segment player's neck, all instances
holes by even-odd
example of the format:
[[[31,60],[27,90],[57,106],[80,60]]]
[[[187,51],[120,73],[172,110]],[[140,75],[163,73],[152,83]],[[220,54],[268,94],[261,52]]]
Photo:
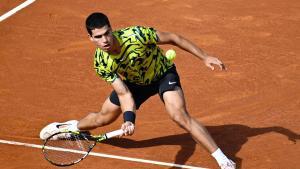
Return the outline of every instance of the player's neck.
[[[108,53],[114,54],[112,55],[116,55],[120,53],[121,51],[121,47],[119,42],[115,36],[113,36],[113,45],[112,50]]]

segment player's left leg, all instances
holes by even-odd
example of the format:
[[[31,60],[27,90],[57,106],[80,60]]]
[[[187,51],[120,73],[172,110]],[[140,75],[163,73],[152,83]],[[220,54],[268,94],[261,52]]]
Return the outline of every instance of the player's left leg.
[[[171,117],[173,121],[174,121],[181,127],[190,133],[197,143],[199,143],[203,145],[212,155],[217,161],[221,169],[235,169],[235,163],[226,157],[221,150],[220,150],[211,136],[204,126],[194,118],[189,115],[187,111],[183,92],[181,88],[177,86],[172,90],[163,93],[163,98],[165,105],[165,107],[168,113]]]
[[[184,96],[182,89],[179,87],[175,87],[177,88],[173,91],[168,91],[164,92],[163,96],[164,104],[165,102],[165,107],[168,113],[171,117],[174,122],[175,122],[181,127],[188,131],[192,135],[196,142],[201,143],[208,151],[212,153],[213,152],[218,148],[216,144],[204,126],[199,122],[188,114],[186,107]]]

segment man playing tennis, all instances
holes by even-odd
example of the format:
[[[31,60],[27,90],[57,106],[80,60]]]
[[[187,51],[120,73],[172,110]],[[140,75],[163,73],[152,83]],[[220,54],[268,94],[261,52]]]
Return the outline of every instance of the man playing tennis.
[[[107,16],[101,13],[92,13],[86,20],[86,26],[90,40],[97,46],[94,58],[94,67],[98,75],[112,86],[113,90],[109,97],[105,101],[99,113],[91,113],[79,121],[73,120],[62,123],[52,123],[43,128],[40,134],[40,139],[46,139],[50,135],[66,129],[73,131],[94,129],[111,123],[115,120],[123,113],[124,121],[121,127],[124,131],[124,135],[130,135],[134,134],[135,124],[136,110],[151,96],[158,94],[163,102],[168,113],[173,121],[191,134],[197,143],[201,143],[212,155],[215,158],[221,169],[235,169],[235,163],[226,157],[214,141],[204,126],[194,118],[190,116],[186,109],[185,100],[175,65],[165,57],[162,50],[158,45],[167,44],[172,44],[196,56],[203,61],[205,65],[214,70],[213,65],[218,65],[223,71],[225,67],[221,61],[214,57],[208,55],[193,43],[182,37],[173,33],[159,31],[149,27],[135,26],[113,31]]]

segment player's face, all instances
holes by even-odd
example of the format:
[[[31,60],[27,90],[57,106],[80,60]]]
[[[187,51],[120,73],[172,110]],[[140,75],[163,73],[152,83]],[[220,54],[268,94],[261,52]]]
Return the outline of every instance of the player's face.
[[[92,32],[92,36],[90,36],[90,40],[95,43],[95,45],[104,51],[108,52],[112,50],[113,44],[113,38],[112,31],[111,27],[107,26],[103,26],[105,27],[93,29]]]

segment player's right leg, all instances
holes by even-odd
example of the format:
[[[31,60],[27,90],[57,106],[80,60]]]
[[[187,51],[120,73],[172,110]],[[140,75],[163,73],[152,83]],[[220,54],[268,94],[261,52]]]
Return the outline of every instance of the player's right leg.
[[[94,113],[89,113],[87,116],[80,120],[77,126],[79,130],[89,130],[94,129],[98,127],[104,126],[109,124],[116,120],[121,113],[121,107],[111,102],[110,98],[107,98],[104,103],[102,107],[100,112]]]
[[[112,123],[121,114],[121,110],[119,106],[111,102],[110,98],[107,98],[104,103],[102,107],[100,112],[96,113],[90,113],[85,117],[79,121],[75,120],[66,121],[61,123],[55,122],[49,124],[41,130],[40,134],[40,138],[42,139],[46,139],[50,136],[56,133],[63,131],[77,131],[81,130],[84,131],[93,129]]]

